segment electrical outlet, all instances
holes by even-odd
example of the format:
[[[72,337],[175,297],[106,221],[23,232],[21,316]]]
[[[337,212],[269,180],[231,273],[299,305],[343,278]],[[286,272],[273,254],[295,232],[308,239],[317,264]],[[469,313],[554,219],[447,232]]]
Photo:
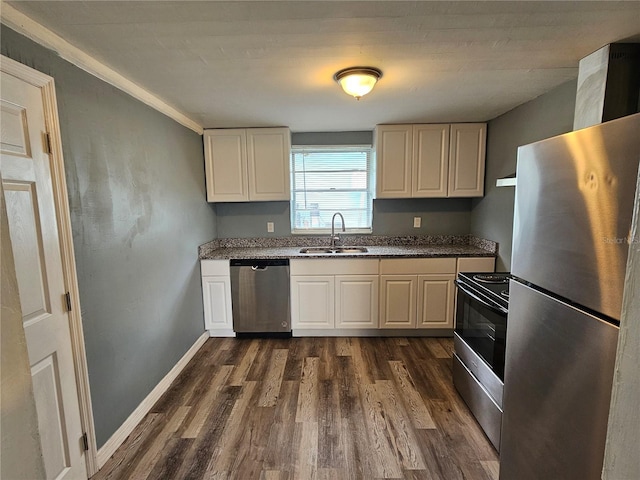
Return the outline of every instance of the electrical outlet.
[[[413,227],[416,228],[420,228],[421,226],[421,217],[414,217],[413,222]]]
[[[274,222],[267,222],[267,232],[269,233],[273,233],[274,231]]]

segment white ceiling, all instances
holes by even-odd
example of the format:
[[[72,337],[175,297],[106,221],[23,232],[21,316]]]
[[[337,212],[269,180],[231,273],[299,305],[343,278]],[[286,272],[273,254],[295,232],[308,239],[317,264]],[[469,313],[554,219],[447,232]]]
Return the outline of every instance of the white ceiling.
[[[294,131],[336,131],[369,130],[379,123],[468,122],[489,120],[577,76],[578,60],[606,44],[627,39],[640,41],[640,2],[472,1],[398,1],[290,1],[286,2],[154,1],[103,2],[89,1],[16,1],[9,4],[168,103],[204,127],[288,126]],[[385,74],[373,92],[358,102],[342,92],[332,77],[337,70],[350,66],[375,66]]]

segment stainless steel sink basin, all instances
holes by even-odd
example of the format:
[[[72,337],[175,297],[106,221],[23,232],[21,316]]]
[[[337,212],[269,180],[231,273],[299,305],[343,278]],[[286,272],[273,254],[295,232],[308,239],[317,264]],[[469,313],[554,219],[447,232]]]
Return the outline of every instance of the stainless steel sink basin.
[[[365,253],[368,251],[366,247],[350,247],[344,246],[346,247],[306,247],[301,249],[299,253],[308,254],[344,254]]]
[[[300,250],[300,253],[307,254],[313,254],[334,253],[334,249],[327,247],[305,247]]]
[[[351,254],[352,253],[365,253],[369,251],[366,247],[338,247],[335,249],[335,253]]]

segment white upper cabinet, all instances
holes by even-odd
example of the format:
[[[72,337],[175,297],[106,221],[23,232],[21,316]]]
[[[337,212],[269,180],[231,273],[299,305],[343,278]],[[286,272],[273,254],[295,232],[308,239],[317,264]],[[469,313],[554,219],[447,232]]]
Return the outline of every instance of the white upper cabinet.
[[[486,124],[482,123],[474,124],[455,124],[451,126],[450,141],[450,152],[448,197],[478,197],[484,195],[485,154],[486,134]]]
[[[376,138],[375,142],[377,162],[377,198],[407,198],[412,196],[411,187],[411,177],[413,149],[413,125],[383,125],[376,128]]]
[[[208,202],[231,202],[248,200],[248,190],[246,140],[246,129],[225,129],[223,130],[205,130],[203,136],[204,142],[206,173],[207,198]]]
[[[412,181],[412,197],[446,197],[449,166],[449,138],[450,126],[446,124],[430,124],[426,125],[413,125],[413,158]]]
[[[228,202],[290,200],[290,190],[289,166],[290,158],[290,133],[288,128],[254,128],[250,129],[209,129],[204,131],[204,141],[207,189],[207,201],[212,202]]]
[[[483,195],[486,133],[486,124],[422,124],[408,125],[380,125],[376,126],[377,198],[471,197]]]
[[[290,200],[290,133],[288,128],[261,128],[259,129],[247,129],[247,147],[248,167],[249,201]]]

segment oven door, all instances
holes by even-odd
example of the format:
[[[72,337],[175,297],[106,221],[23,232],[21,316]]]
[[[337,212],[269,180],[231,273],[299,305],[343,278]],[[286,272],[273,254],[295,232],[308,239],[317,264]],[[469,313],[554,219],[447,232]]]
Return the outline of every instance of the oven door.
[[[455,332],[479,357],[483,359],[500,380],[504,381],[505,338],[506,334],[507,310],[468,285],[460,282],[456,281],[458,288]]]

